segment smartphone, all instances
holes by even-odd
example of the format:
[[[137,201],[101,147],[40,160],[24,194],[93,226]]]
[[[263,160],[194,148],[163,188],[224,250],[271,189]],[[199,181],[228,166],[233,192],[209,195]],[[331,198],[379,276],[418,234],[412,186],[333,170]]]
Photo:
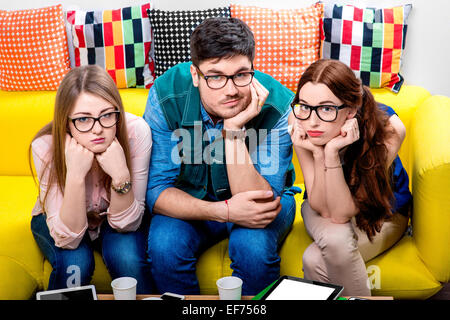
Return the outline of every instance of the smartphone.
[[[166,292],[159,297],[163,300],[185,300],[185,296],[172,293],[168,292]]]

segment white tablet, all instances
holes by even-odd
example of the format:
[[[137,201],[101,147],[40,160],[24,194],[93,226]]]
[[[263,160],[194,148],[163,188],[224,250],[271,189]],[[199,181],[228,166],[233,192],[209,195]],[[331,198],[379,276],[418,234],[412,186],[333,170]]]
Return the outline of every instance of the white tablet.
[[[97,300],[96,290],[94,285],[89,285],[85,286],[75,287],[62,289],[43,291],[36,293],[36,299],[39,300]]]
[[[343,290],[342,286],[314,281],[288,276],[281,276],[260,299],[265,300],[335,300]]]

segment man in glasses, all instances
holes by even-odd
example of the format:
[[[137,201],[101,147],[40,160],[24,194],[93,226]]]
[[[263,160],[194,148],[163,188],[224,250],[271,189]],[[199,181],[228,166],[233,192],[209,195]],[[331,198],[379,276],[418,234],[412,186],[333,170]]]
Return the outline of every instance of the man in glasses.
[[[204,250],[229,236],[229,253],[233,275],[243,279],[242,295],[255,295],[280,276],[280,258],[277,251],[293,222],[295,211],[295,200],[290,189],[295,178],[291,162],[292,146],[287,129],[290,109],[293,93],[271,77],[253,69],[255,46],[253,34],[246,24],[236,18],[213,18],[206,20],[195,29],[191,37],[191,62],[177,65],[158,78],[150,90],[144,117],[152,129],[153,143],[146,200],[149,208],[154,214],[149,233],[148,251],[154,277],[158,290],[186,294],[200,294],[200,289],[195,270],[197,259]]]

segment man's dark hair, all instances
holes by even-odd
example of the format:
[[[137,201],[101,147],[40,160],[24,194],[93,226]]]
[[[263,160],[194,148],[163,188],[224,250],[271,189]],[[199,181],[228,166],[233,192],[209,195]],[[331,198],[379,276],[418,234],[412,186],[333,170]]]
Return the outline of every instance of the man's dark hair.
[[[190,42],[191,56],[193,64],[198,66],[201,61],[213,58],[228,58],[237,55],[244,55],[253,63],[255,55],[255,42],[253,33],[247,25],[241,19],[233,18],[216,17],[204,20],[192,33]]]

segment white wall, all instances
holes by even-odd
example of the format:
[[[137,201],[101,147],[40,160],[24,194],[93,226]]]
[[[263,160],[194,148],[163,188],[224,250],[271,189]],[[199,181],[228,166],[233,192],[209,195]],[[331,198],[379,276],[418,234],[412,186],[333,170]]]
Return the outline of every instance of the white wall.
[[[323,0],[326,4],[335,2],[353,4],[360,6],[386,7],[401,4],[412,3],[413,7],[408,20],[408,27],[404,57],[400,72],[404,77],[406,83],[425,87],[433,94],[440,94],[450,97],[450,64],[449,60],[450,46],[450,0],[350,0],[344,1]],[[243,4],[274,8],[300,8],[316,2],[315,0],[225,0],[152,0],[153,8],[168,10],[189,10],[202,9],[220,6],[225,6],[231,3]],[[61,3],[65,9],[77,7],[83,9],[112,9],[149,2],[144,0],[110,0],[106,1],[76,0],[63,1],[59,0],[28,0],[6,1],[2,0],[0,4],[0,9],[13,9],[36,8]]]

